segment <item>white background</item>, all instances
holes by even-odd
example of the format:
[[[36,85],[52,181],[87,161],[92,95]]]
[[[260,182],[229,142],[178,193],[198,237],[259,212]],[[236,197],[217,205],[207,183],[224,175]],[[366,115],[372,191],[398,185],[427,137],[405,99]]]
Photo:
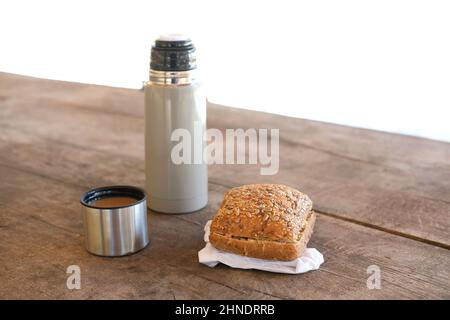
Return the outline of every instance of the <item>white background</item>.
[[[233,1],[229,0],[213,1],[15,1],[0,1],[0,70],[4,71],[48,78],[134,88],[140,88],[148,75],[149,53],[152,42],[160,33],[182,32],[191,36],[199,50],[199,63],[208,87],[208,99],[215,103],[337,123],[415,135],[450,141],[449,111],[450,105],[450,1],[402,1],[396,0],[356,1]]]

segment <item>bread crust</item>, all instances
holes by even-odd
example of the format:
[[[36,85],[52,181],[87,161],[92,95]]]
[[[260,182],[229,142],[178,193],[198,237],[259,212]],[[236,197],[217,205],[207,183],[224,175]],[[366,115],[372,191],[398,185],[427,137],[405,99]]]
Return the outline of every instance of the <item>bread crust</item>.
[[[275,260],[288,261],[296,259],[302,255],[312,234],[316,219],[316,215],[312,210],[304,224],[304,228],[300,233],[298,241],[290,242],[282,242],[270,240],[265,240],[245,239],[222,235],[211,232],[209,238],[210,242],[218,249],[234,253],[245,256],[269,260]]]
[[[293,188],[278,184],[253,184],[230,189],[225,195],[222,203],[212,222],[210,230],[210,241],[217,248],[243,255],[265,259],[284,260],[292,260],[298,257],[304,250],[311,234],[315,219],[315,215],[312,211],[312,202],[308,196]]]
[[[234,188],[225,193],[224,199],[218,211],[213,220],[211,227],[211,231],[225,236],[229,235],[237,237],[250,238],[261,240],[288,241],[296,241],[301,228],[306,217],[312,209],[312,202],[308,196],[295,189],[284,185],[276,184],[253,184]]]

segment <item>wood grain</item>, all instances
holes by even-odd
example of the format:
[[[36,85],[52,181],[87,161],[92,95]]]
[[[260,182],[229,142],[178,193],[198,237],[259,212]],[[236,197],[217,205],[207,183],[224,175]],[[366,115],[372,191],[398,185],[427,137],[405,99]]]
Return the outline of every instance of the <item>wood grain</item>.
[[[228,299],[247,298],[263,299],[290,298],[302,299],[321,298],[449,298],[450,258],[446,250],[341,221],[320,215],[310,246],[318,248],[325,256],[326,262],[319,271],[297,276],[280,275],[255,271],[234,270],[224,266],[211,269],[199,264],[197,260],[197,252],[204,244],[202,238],[203,225],[213,215],[219,204],[226,188],[211,184],[209,207],[201,212],[185,216],[167,216],[153,213],[149,214],[150,246],[136,255],[122,258],[101,258],[90,255],[83,248],[82,228],[78,198],[84,188],[75,186],[36,174],[15,169],[1,167],[2,183],[0,191],[2,207],[0,240],[1,264],[4,270],[0,276],[2,283],[0,298],[110,298],[115,299],[128,298],[145,299],[149,298],[180,299],[224,298]],[[65,288],[66,268],[72,264],[79,265],[82,271],[82,290],[72,291]],[[382,273],[382,290],[368,290],[366,286],[366,268],[373,264],[380,266]]]
[[[208,119],[210,127],[224,128],[277,127],[281,129],[281,169],[278,175],[271,177],[258,175],[258,166],[210,166],[210,202],[207,208],[191,215],[171,216],[149,213],[150,246],[136,255],[122,258],[101,258],[90,255],[84,250],[79,198],[82,192],[92,187],[109,184],[130,184],[142,187],[144,182],[144,164],[142,92],[131,90],[36,79],[0,73],[0,267],[0,298],[64,298],[163,299],[244,298],[266,299],[357,298],[450,298],[450,254],[446,247],[449,243],[450,184],[449,171],[450,148],[446,143],[308,121],[210,105]],[[197,251],[203,247],[202,232],[204,223],[211,218],[222,199],[223,192],[231,186],[254,181],[276,181],[300,188],[311,196],[320,213],[310,245],[324,253],[326,261],[319,271],[297,276],[281,275],[255,271],[235,270],[222,265],[212,269],[198,264]],[[66,287],[66,267],[72,264],[80,265],[82,272],[82,290],[69,291]],[[373,264],[380,266],[382,274],[382,290],[370,290],[366,288],[367,267]],[[420,239],[436,242],[438,246],[422,243]]]

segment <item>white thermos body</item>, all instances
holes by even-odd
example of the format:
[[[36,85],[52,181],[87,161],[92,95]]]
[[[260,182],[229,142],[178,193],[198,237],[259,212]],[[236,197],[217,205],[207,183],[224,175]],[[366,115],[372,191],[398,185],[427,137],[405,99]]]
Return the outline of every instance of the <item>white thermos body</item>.
[[[197,78],[195,48],[189,38],[178,36],[163,36],[156,40],[152,48],[150,68],[150,79],[145,85],[145,160],[147,203],[149,208],[158,212],[176,214],[192,212],[201,209],[206,206],[208,199],[208,182],[207,165],[203,156],[203,151],[206,143],[205,139],[206,123],[206,98],[200,82]]]

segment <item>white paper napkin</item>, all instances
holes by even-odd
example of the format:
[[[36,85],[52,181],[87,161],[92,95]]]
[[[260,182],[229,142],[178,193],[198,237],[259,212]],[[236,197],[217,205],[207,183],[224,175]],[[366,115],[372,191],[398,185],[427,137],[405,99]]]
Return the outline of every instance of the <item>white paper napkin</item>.
[[[219,262],[234,268],[249,269],[256,269],[266,271],[279,273],[294,274],[304,273],[313,270],[317,270],[324,261],[323,255],[317,250],[313,248],[307,248],[304,252],[301,257],[291,261],[280,261],[268,260],[246,257],[216,249],[209,241],[209,237],[211,221],[210,219],[206,224],[204,229],[205,233],[204,238],[206,245],[203,249],[198,252],[199,262],[210,267],[215,267]]]

